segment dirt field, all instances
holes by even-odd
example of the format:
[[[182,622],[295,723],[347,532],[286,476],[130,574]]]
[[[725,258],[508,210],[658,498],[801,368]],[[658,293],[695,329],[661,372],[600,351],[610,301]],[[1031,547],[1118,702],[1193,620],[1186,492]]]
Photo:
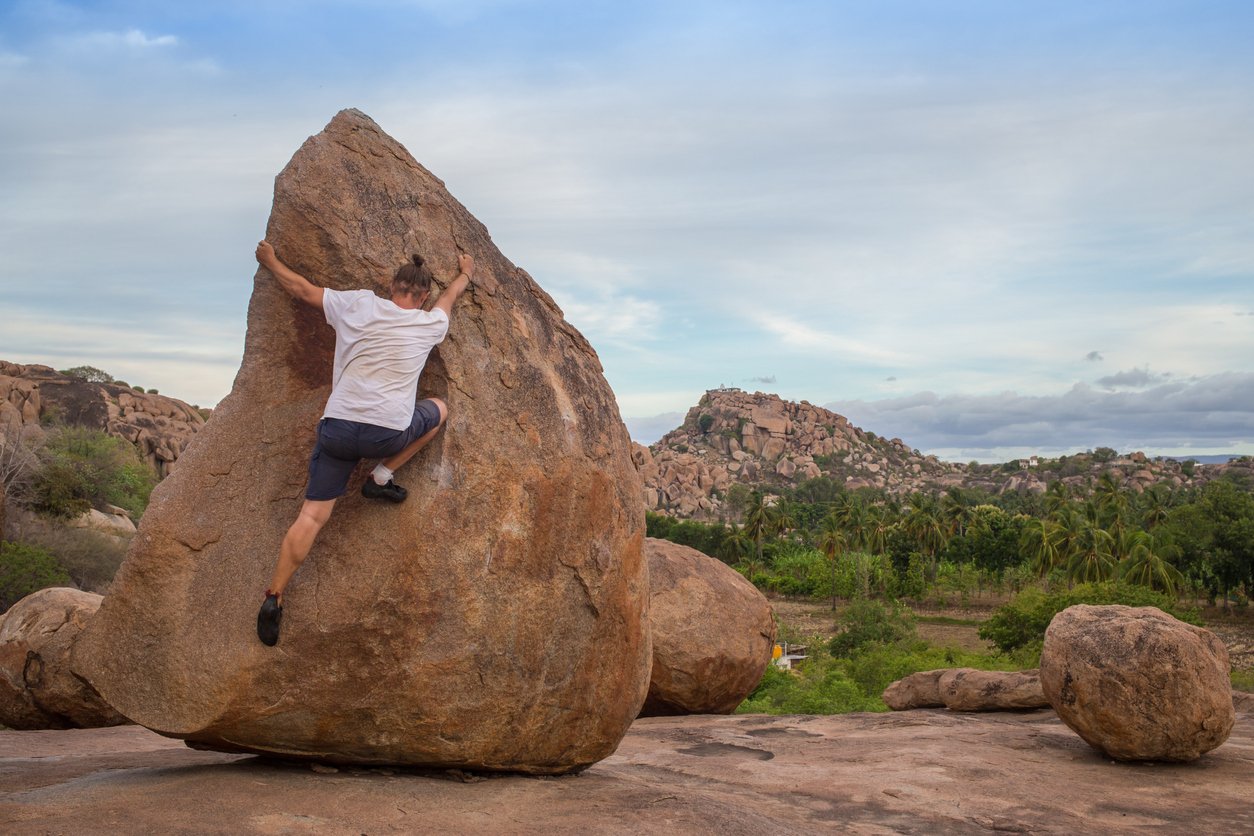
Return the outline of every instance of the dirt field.
[[[992,646],[978,637],[978,625],[928,623],[927,618],[941,618],[982,623],[1003,601],[986,599],[963,608],[945,608],[925,607],[911,608],[919,620],[917,626],[920,637],[932,644],[974,651],[992,650]],[[828,639],[835,635],[835,620],[830,601],[778,597],[770,600],[779,619],[782,636],[804,641],[816,636]],[[1201,613],[1204,624],[1223,640],[1229,651],[1231,663],[1235,670],[1254,670],[1254,611],[1234,609],[1226,613],[1219,608],[1206,608]],[[838,614],[847,603],[838,600]]]

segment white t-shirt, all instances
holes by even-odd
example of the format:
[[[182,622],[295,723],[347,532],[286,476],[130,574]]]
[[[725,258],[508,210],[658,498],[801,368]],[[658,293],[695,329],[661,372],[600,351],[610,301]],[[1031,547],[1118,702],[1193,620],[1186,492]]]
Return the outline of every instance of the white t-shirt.
[[[336,336],[332,389],[323,416],[351,420],[399,430],[410,426],[415,406],[419,376],[432,348],[443,340],[449,328],[448,316],[440,309],[429,311],[404,309],[368,290],[340,291],[324,289],[323,308],[326,320],[335,330]]]

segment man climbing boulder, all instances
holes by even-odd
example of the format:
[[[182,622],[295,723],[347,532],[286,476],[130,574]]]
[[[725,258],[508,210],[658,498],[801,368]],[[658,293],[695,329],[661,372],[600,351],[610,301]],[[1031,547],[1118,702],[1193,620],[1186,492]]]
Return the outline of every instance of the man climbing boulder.
[[[257,261],[273,275],[285,292],[304,304],[320,309],[336,332],[332,390],[317,429],[317,438],[309,463],[309,477],[303,505],[281,543],[279,557],[257,619],[258,637],[268,647],[278,643],[284,588],[308,554],[317,535],[331,515],[335,502],[345,491],[352,472],[362,459],[381,459],[361,486],[364,497],[400,503],[408,492],[393,481],[393,473],[426,446],[445,423],[449,408],[441,398],[428,398],[415,402],[419,378],[431,351],[447,335],[452,308],[471,280],[475,263],[469,254],[458,254],[459,273],[428,311],[422,308],[430,293],[432,275],[419,254],[396,271],[390,287],[390,299],[382,299],[370,290],[336,291],[317,286],[282,262],[269,242],[263,240],[256,248]]]

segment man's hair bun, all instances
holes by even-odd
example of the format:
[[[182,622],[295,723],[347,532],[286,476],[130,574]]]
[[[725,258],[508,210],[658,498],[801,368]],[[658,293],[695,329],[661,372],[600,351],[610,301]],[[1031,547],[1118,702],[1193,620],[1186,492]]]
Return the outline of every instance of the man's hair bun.
[[[420,267],[424,266],[424,261],[422,257],[417,254],[412,254],[412,261],[415,266]]]

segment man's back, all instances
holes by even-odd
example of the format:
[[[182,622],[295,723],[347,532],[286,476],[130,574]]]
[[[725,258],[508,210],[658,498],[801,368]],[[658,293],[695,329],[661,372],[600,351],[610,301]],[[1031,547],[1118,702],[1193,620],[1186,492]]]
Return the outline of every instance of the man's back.
[[[328,322],[337,334],[331,392],[323,416],[356,421],[400,430],[409,425],[417,392],[418,379],[432,348],[442,341],[448,330],[449,319],[443,310],[406,309],[377,296],[369,290],[343,291],[326,290],[322,306]]]

